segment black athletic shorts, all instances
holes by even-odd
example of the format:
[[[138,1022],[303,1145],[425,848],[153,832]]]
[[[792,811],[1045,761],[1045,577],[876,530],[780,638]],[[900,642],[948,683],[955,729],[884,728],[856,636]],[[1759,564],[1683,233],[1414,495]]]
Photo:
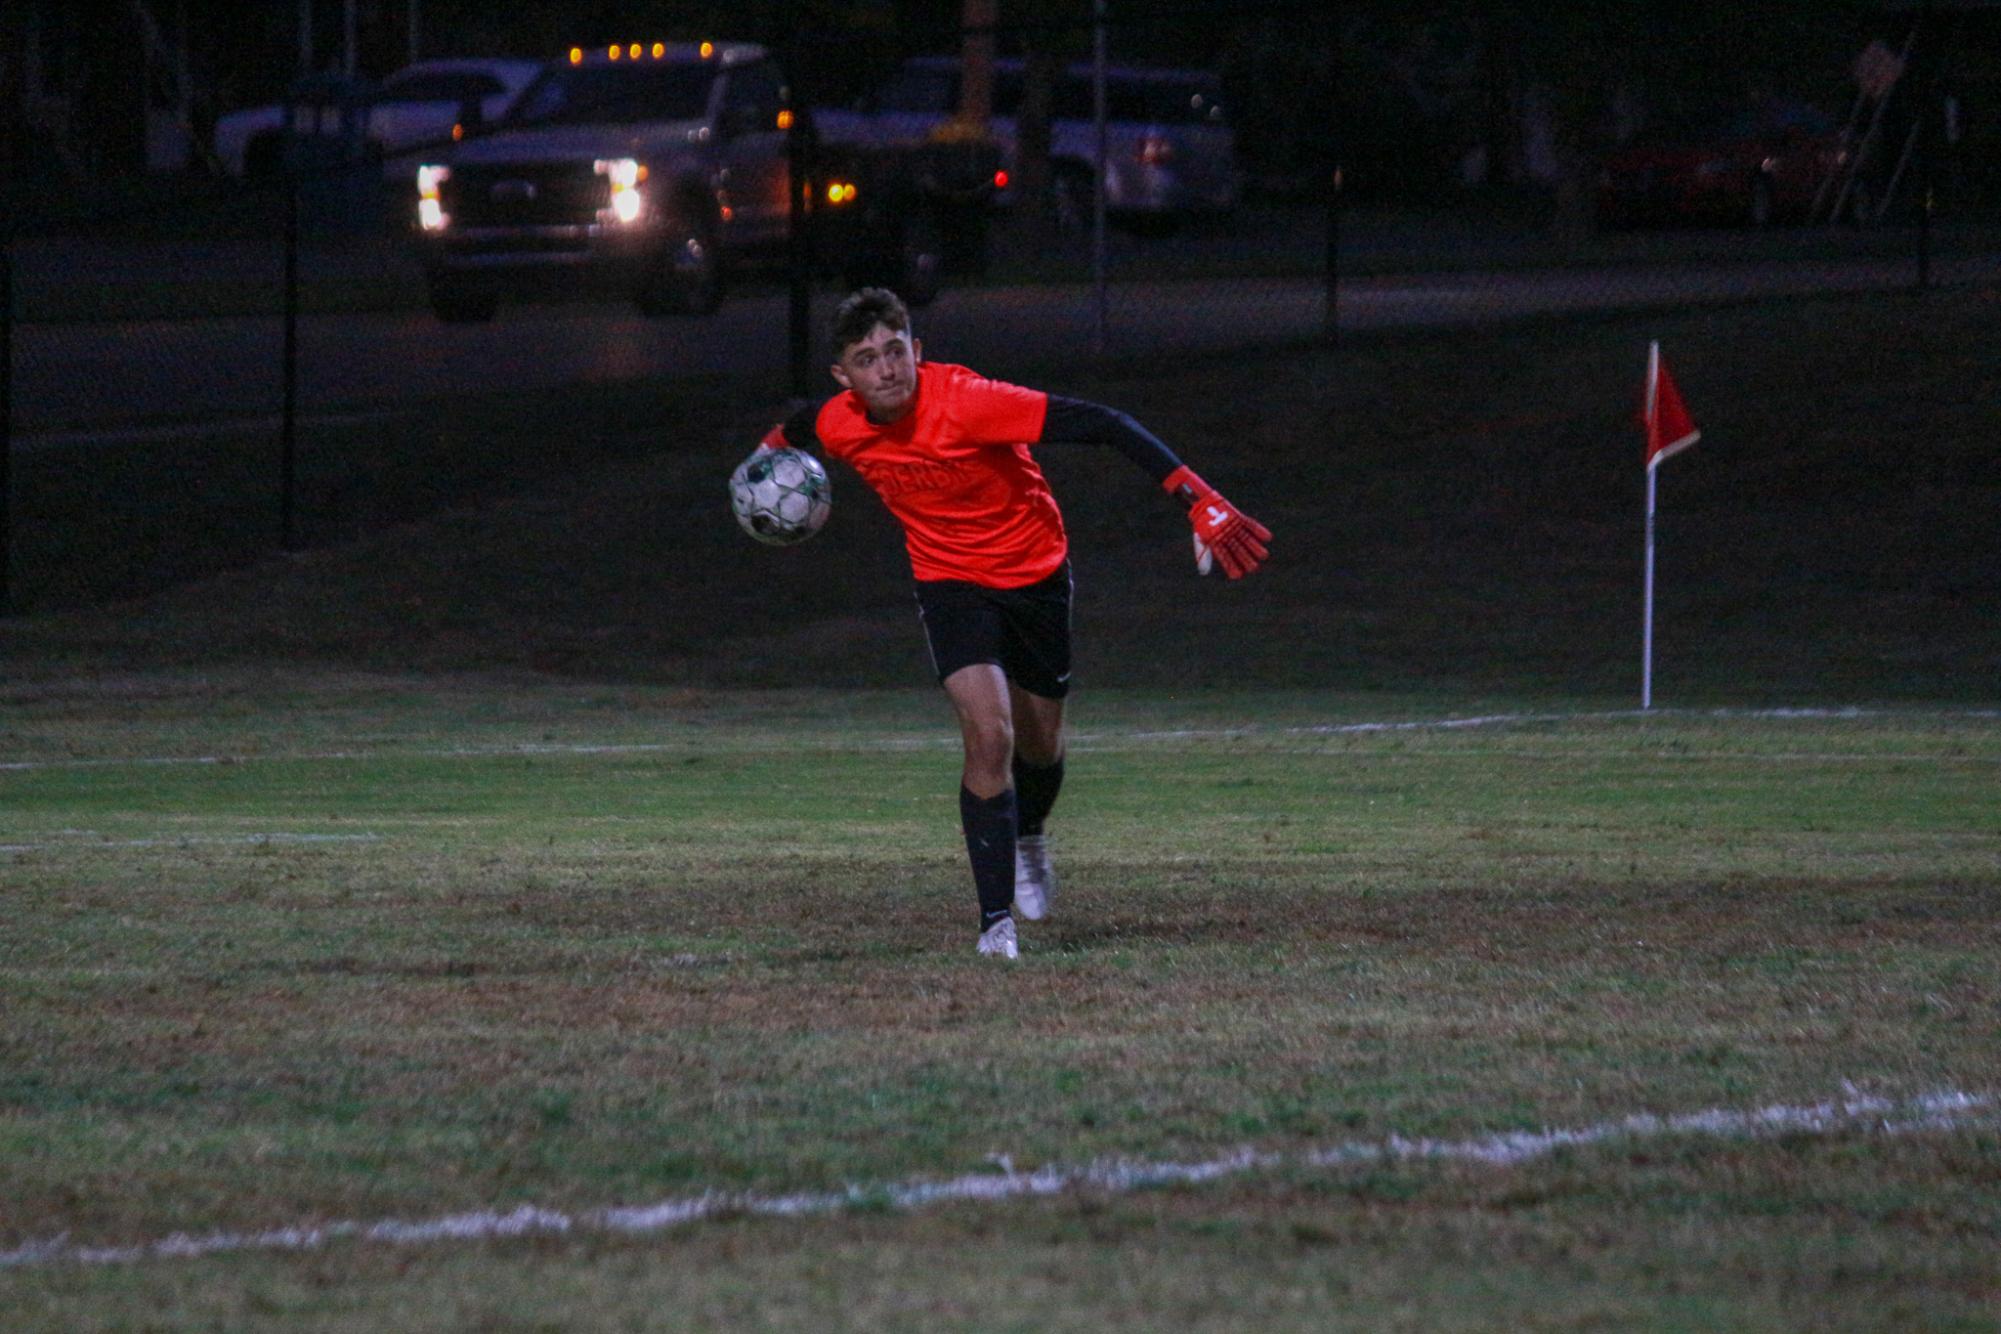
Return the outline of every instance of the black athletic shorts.
[[[1068,561],[1037,584],[998,590],[963,581],[916,581],[916,599],[936,675],[940,682],[967,665],[996,663],[1012,683],[1035,695],[1059,700],[1068,694],[1071,666],[1071,570]]]

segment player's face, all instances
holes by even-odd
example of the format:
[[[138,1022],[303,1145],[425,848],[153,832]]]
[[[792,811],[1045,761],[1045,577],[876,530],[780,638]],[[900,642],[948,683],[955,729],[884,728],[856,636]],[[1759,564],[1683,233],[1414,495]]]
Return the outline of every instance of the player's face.
[[[898,420],[912,407],[917,383],[916,368],[922,354],[920,341],[879,322],[865,338],[849,345],[831,370],[836,381],[857,394],[872,419],[882,422]]]

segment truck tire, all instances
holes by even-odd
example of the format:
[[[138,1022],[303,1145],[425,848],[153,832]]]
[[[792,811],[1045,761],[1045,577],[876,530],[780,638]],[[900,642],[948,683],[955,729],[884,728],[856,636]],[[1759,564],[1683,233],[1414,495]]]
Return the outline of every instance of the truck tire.
[[[702,223],[678,221],[672,224],[659,256],[635,295],[638,310],[648,318],[674,315],[697,316],[711,314],[720,306],[723,294],[722,256],[712,228]]]
[[[1748,207],[1747,223],[1754,228],[1765,228],[1772,224],[1776,216],[1775,200],[1772,183],[1761,173],[1753,178]]]
[[[1050,182],[1050,208],[1057,231],[1062,235],[1080,235],[1090,233],[1094,225],[1096,181],[1091,169],[1084,164],[1066,161],[1053,164]]]
[[[483,323],[492,320],[498,308],[498,293],[489,285],[458,277],[439,275],[430,278],[427,283],[429,302],[436,317],[443,322],[452,324]]]
[[[930,305],[940,295],[945,257],[941,232],[929,210],[921,210],[912,214],[903,225],[896,256],[897,273],[894,289],[910,307],[919,308]]]

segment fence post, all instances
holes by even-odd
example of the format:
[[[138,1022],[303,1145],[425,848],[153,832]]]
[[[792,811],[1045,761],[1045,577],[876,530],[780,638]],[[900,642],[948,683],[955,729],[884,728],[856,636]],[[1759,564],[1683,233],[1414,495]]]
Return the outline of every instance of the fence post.
[[[1330,346],[1338,344],[1340,212],[1342,207],[1343,179],[1340,89],[1343,45],[1340,8],[1337,4],[1334,8],[1331,39],[1329,91],[1332,158],[1326,183],[1327,198],[1325,250],[1325,288],[1323,322],[1323,339]]]
[[[1092,265],[1094,300],[1092,356],[1102,359],[1108,350],[1108,294],[1106,176],[1109,168],[1106,90],[1107,58],[1107,0],[1093,0],[1093,112],[1096,141],[1092,225]]]
[[[1935,159],[1939,139],[1937,118],[1943,114],[1941,64],[1945,58],[1943,43],[1934,42],[1923,54],[1928,75],[1919,98],[1920,203],[1918,224],[1917,291],[1924,292],[1932,286],[1932,235],[1937,183]],[[1922,11],[1922,20],[1928,31],[1935,18],[1934,7],[1928,0]]]
[[[287,167],[286,180],[286,200],[284,218],[284,250],[280,502],[280,544],[287,553],[297,549],[296,530],[297,358],[299,292],[298,259],[300,224],[300,168],[296,162]]]
[[[795,104],[786,140],[787,170],[790,193],[788,208],[788,283],[789,391],[793,398],[806,399],[812,392],[811,343],[811,291],[815,264],[814,219],[809,196],[817,176],[814,130],[809,109]],[[796,67],[789,62],[795,90],[799,87]]]
[[[1922,181],[1917,234],[1917,270],[1915,287],[1918,292],[1928,291],[1932,284],[1932,223],[1935,201],[1935,185],[1927,162]],[[1929,158],[1930,148],[1928,143],[1923,150]]]
[[[1323,328],[1323,340],[1330,346],[1339,345],[1339,274],[1340,216],[1342,200],[1342,169],[1338,162],[1332,167],[1327,184],[1328,198],[1326,209],[1325,268],[1325,286]]]
[[[13,279],[13,231],[9,222],[0,224],[0,617],[11,617],[15,612],[12,588],[12,341],[14,318]]]

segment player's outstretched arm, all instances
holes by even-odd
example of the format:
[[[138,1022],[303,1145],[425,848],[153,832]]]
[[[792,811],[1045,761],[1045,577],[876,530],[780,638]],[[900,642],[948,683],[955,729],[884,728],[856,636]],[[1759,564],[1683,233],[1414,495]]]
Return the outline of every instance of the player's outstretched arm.
[[[1198,569],[1206,575],[1213,559],[1232,580],[1256,571],[1268,557],[1272,534],[1265,526],[1241,511],[1184,464],[1162,481],[1163,489],[1188,503]]]
[[[1237,509],[1185,465],[1160,440],[1126,414],[1096,403],[1050,395],[1041,443],[1064,441],[1113,445],[1188,506],[1199,572],[1206,574],[1217,561],[1232,580],[1255,571],[1267,557],[1271,531]]]

